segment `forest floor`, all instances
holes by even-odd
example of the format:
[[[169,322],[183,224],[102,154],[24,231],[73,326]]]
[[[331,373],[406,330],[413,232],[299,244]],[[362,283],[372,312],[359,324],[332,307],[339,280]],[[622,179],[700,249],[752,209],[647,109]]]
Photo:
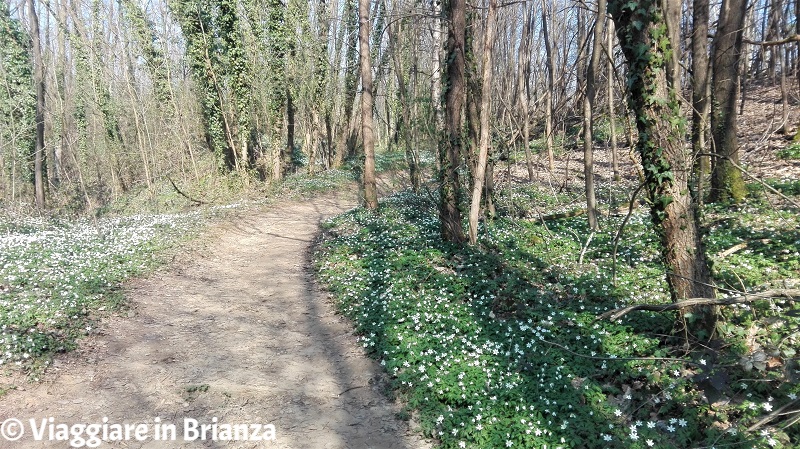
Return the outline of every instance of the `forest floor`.
[[[22,377],[0,400],[0,422],[13,417],[24,422],[26,433],[13,448],[66,447],[66,442],[35,442],[27,420],[54,417],[54,424],[103,424],[128,423],[148,425],[147,440],[112,443],[111,447],[159,448],[196,447],[355,448],[425,448],[430,447],[398,415],[403,410],[384,395],[388,389],[379,366],[364,355],[354,338],[352,325],[334,312],[327,295],[316,287],[309,266],[309,251],[321,220],[341,213],[357,204],[354,193],[326,194],[257,213],[249,211],[213,227],[186,252],[181,252],[172,263],[148,277],[126,284],[127,311],[107,318],[71,353],[58,355],[39,383],[26,383]],[[274,424],[276,434],[273,443],[230,441],[184,441],[184,419],[195,419],[201,424],[212,424],[215,417],[220,424]],[[176,424],[177,442],[154,441],[156,418],[164,425]]]
[[[788,81],[789,91],[788,99],[789,109],[785,126],[786,132],[781,132],[782,122],[781,92],[779,87],[754,83],[746,89],[744,105],[738,123],[738,134],[740,146],[740,163],[749,175],[745,175],[746,182],[753,182],[752,176],[761,180],[770,179],[797,179],[800,175],[800,159],[780,157],[779,152],[793,145],[792,138],[798,130],[800,115],[800,82],[793,78]],[[555,191],[571,190],[582,193],[584,181],[583,149],[573,143],[573,147],[556,156],[553,173],[549,173],[546,153],[542,151],[534,155],[535,183]],[[619,144],[618,160],[620,177],[635,188],[639,163],[638,153],[628,145],[629,131],[623,126],[618,126],[616,131]],[[608,145],[596,143],[594,150],[594,167],[595,181],[602,187],[613,183],[612,154]],[[509,167],[506,162],[500,162],[495,169],[495,173],[498,190],[506,186],[527,182],[527,171],[524,163],[517,163]],[[523,162],[524,156],[517,153],[516,159]],[[586,200],[576,197],[576,205]]]

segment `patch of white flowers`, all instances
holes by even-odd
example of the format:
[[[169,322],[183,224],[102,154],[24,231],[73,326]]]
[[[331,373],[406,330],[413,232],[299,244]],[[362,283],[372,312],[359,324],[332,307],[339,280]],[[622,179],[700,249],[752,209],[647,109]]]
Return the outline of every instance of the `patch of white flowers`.
[[[0,365],[15,362],[19,364],[37,354],[64,349],[62,339],[74,329],[86,329],[76,326],[94,308],[105,308],[101,301],[103,293],[118,287],[120,282],[130,275],[141,271],[151,264],[153,251],[178,236],[196,227],[200,217],[198,212],[189,214],[141,215],[70,222],[47,221],[42,219],[15,217],[0,221]]]

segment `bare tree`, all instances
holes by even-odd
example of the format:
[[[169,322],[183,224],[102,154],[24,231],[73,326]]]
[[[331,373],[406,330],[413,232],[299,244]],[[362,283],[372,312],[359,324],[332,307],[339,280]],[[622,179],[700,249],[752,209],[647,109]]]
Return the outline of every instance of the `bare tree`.
[[[548,158],[548,170],[552,173],[554,169],[553,128],[553,95],[555,88],[555,71],[556,65],[554,52],[552,48],[550,28],[550,24],[552,20],[551,4],[545,0],[542,1],[542,23],[546,56],[547,78],[547,84],[545,88],[545,130],[546,150]]]
[[[524,151],[529,181],[533,181],[534,177],[534,171],[533,160],[530,148],[530,118],[529,114],[530,94],[529,80],[530,76],[531,52],[531,29],[533,18],[532,7],[521,2],[520,6],[522,14],[522,34],[519,44],[517,62],[518,66],[517,75],[517,99],[520,109],[520,119],[522,122],[522,144]]]
[[[692,92],[692,146],[697,158],[696,170],[697,174],[698,195],[702,198],[702,181],[710,169],[710,160],[708,156],[702,155],[706,152],[706,131],[708,127],[709,91],[709,51],[708,47],[709,21],[709,0],[693,0],[692,64],[691,76]]]
[[[388,28],[389,36],[389,52],[392,58],[394,66],[393,67],[396,78],[398,99],[400,103],[400,110],[399,133],[402,137],[405,148],[406,160],[409,167],[409,175],[412,189],[417,192],[421,187],[421,175],[419,163],[419,158],[415,147],[412,134],[414,131],[412,128],[412,111],[411,104],[413,100],[412,95],[409,91],[404,68],[402,62],[401,50],[399,46],[399,37],[401,20],[396,20],[394,24],[390,24]]]
[[[40,208],[45,208],[45,182],[46,176],[44,131],[45,127],[44,117],[45,105],[45,89],[44,72],[38,15],[36,10],[34,0],[27,0],[30,24],[30,30],[32,42],[34,73],[34,82],[36,93],[36,102],[35,119],[36,125],[34,159],[34,184],[36,205]]]
[[[738,88],[740,73],[740,65],[746,7],[746,0],[723,0],[718,26],[713,45],[712,99],[711,108],[712,148],[714,153],[712,170],[710,198],[711,202],[728,201],[741,201],[746,193],[743,176],[736,166],[739,161],[736,108],[739,92]]]
[[[610,131],[610,142],[612,158],[612,170],[614,181],[620,181],[617,133],[616,126],[616,121],[617,117],[615,105],[614,86],[615,71],[613,54],[614,32],[614,26],[613,22],[609,17],[606,32],[607,36],[606,51],[608,52],[607,65],[607,100],[609,117]]]
[[[479,148],[477,164],[473,179],[473,185],[469,218],[469,242],[474,246],[477,242],[477,228],[485,177],[489,146],[490,132],[492,65],[492,48],[494,44],[494,39],[496,26],[497,0],[489,0],[489,6],[484,37],[482,56],[483,61],[480,115],[480,129]]]
[[[463,144],[461,133],[462,110],[465,98],[466,6],[465,0],[449,0],[446,11],[449,22],[446,56],[446,82],[443,82],[445,100],[444,111],[445,130],[442,143],[439,147],[440,181],[440,203],[439,210],[442,236],[445,241],[460,243],[465,242],[460,207],[461,189],[458,170],[461,164],[461,155]]]
[[[370,49],[369,43],[370,37],[369,0],[359,0],[359,50],[360,72],[362,88],[361,96],[362,128],[365,161],[364,166],[363,179],[366,209],[376,210],[378,206],[376,184],[374,143],[373,106],[373,88]]]
[[[593,113],[596,97],[596,86],[599,76],[599,68],[604,26],[604,12],[606,8],[606,0],[598,0],[598,13],[596,17],[593,38],[592,52],[586,75],[586,93],[583,100],[583,129],[585,191],[587,200],[587,217],[590,230],[596,230],[598,226],[596,214],[596,203],[593,167],[593,138],[592,131],[594,122]]]

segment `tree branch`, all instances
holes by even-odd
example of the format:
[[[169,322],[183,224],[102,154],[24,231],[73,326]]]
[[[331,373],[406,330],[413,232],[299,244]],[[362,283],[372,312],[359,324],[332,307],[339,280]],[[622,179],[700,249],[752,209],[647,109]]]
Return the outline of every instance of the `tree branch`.
[[[182,191],[180,189],[176,184],[171,178],[172,177],[167,176],[167,178],[176,192],[188,200],[194,203],[194,205],[200,205],[207,204],[206,202],[191,197]]]
[[[771,41],[752,41],[747,39],[743,39],[743,42],[747,44],[756,45],[763,47],[768,47],[781,45],[794,42],[800,42],[800,34],[796,34],[790,36],[783,39]]]
[[[691,298],[668,304],[641,304],[614,309],[606,312],[598,316],[598,319],[609,319],[614,321],[631,312],[640,310],[661,312],[665,311],[680,310],[697,306],[729,305],[749,303],[761,300],[776,299],[782,299],[792,301],[800,301],[800,289],[777,289],[734,297],[722,298]]]
[[[800,413],[800,410],[795,410],[785,413],[784,413],[787,408],[789,408],[798,402],[799,399],[795,399],[786,404],[763,418],[754,424],[750,426],[747,430],[749,432],[755,431],[764,425],[768,423],[777,417],[783,414],[791,414]]]

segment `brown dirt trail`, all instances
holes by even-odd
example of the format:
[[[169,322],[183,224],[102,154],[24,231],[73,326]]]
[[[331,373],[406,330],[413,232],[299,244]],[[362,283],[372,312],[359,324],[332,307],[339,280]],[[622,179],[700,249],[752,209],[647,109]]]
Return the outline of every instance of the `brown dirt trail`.
[[[356,344],[351,325],[335,313],[325,294],[316,289],[308,264],[308,252],[321,220],[344,211],[355,204],[351,196],[327,195],[242,217],[215,226],[202,241],[206,247],[190,253],[150,277],[132,282],[127,292],[131,309],[127,316],[104,319],[97,331],[82,341],[79,350],[58,358],[40,383],[24,385],[0,398],[0,421],[13,417],[24,421],[26,434],[17,442],[0,441],[0,448],[70,447],[67,442],[38,442],[33,439],[27,420],[54,417],[54,424],[99,423],[148,423],[148,440],[104,443],[100,447],[161,448],[233,447],[414,449],[431,447],[394,416],[401,409],[382,395],[381,369]],[[216,416],[219,424],[274,424],[276,432],[274,442],[214,441],[184,441],[184,418],[210,425]],[[177,427],[177,441],[154,441],[155,418]]]

